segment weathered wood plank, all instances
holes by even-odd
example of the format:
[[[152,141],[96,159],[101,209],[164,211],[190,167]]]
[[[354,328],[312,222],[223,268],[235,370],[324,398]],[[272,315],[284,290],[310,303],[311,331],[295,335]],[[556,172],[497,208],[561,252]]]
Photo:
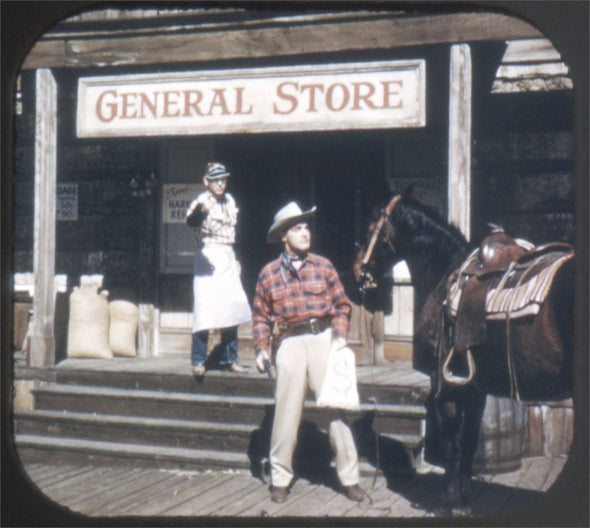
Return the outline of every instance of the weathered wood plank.
[[[156,309],[153,304],[149,304],[141,303],[139,307],[138,350],[138,356],[143,357],[152,357],[156,355],[157,351],[157,333],[158,323],[156,315]]]
[[[130,504],[134,504],[148,495],[159,500],[163,490],[172,488],[177,480],[178,482],[178,476],[173,474],[162,472],[150,472],[143,469],[141,477],[128,483],[124,492],[120,494],[118,498],[111,499],[106,502],[93,504],[93,508],[83,511],[91,515],[99,515],[103,516],[120,515],[123,507]]]
[[[424,379],[420,376],[413,372],[404,373],[400,373],[391,380],[391,385],[402,386],[420,386],[424,385]]]
[[[517,471],[506,473],[497,473],[492,475],[490,479],[486,479],[486,481],[496,484],[506,486],[513,487],[517,487],[524,476],[525,472],[524,468],[521,467],[521,469]]]
[[[555,63],[547,63],[539,64],[535,63],[529,64],[521,64],[501,65],[497,73],[498,78],[509,80],[554,76],[567,76],[569,72],[568,68],[563,62]]]
[[[44,490],[45,493],[53,493],[54,490],[64,486],[68,486],[77,481],[86,479],[88,474],[96,470],[90,466],[70,466],[59,469],[59,471],[54,470],[50,473],[41,478],[34,479],[35,484]]]
[[[206,486],[199,490],[193,489],[188,490],[183,496],[183,501],[171,507],[167,507],[160,512],[161,515],[184,516],[201,516],[201,505],[206,504],[211,496],[215,496],[218,492],[217,488],[224,485],[232,479],[231,475],[225,474],[221,476],[210,475],[210,476],[205,475],[206,481]]]
[[[348,508],[344,512],[346,516],[371,517],[391,517],[394,510],[394,505],[403,499],[401,495],[388,488],[386,479],[382,474],[375,480],[375,485],[373,488],[373,478],[369,477],[362,478],[360,484],[368,496],[361,502]]]
[[[53,472],[53,468],[45,464],[39,463],[25,463],[24,468],[27,473],[33,481],[37,477],[39,477],[45,474]]]
[[[139,470],[124,470],[120,472],[106,472],[101,479],[96,482],[91,480],[87,480],[70,489],[69,497],[67,501],[63,499],[60,502],[77,511],[84,511],[85,514],[87,509],[93,509],[97,503],[103,504],[111,500],[124,490],[126,489],[129,484],[143,476]]]
[[[25,470],[30,478],[38,485],[45,485],[45,483],[50,481],[56,477],[56,469],[54,466],[39,464],[25,464]],[[79,466],[67,466],[63,467],[60,467],[60,472],[67,475],[68,471],[75,472],[83,470],[83,468]]]
[[[270,494],[269,486],[256,479],[252,479],[247,488],[247,492],[244,496],[237,500],[227,504],[215,512],[215,516],[260,516],[263,508],[260,508],[261,502],[268,501]]]
[[[231,473],[213,473],[166,471],[155,469],[138,469],[99,467],[65,479],[64,467],[52,465],[44,475],[54,474],[53,492],[49,496],[61,504],[84,514],[118,516],[122,515],[161,516],[171,515],[256,517],[263,516],[331,517],[335,518],[354,517],[423,517],[438,504],[443,480],[441,475],[434,474],[417,475],[413,478],[396,477],[388,480],[382,475],[378,475],[372,490],[373,477],[362,477],[360,483],[370,497],[359,503],[352,503],[341,493],[328,486],[314,484],[304,479],[296,481],[286,503],[278,504],[270,502],[269,486],[245,472]],[[519,511],[549,488],[563,467],[566,457],[542,458],[524,459],[521,470],[504,474],[488,475],[474,481],[473,515],[495,515]],[[39,465],[34,465],[36,472],[41,469]],[[75,467],[67,466],[67,472]]]
[[[33,269],[35,281],[35,294],[33,298],[33,314],[29,347],[30,367],[47,367],[55,365],[55,337],[54,333],[55,307],[55,287],[56,211],[57,147],[57,84],[50,70],[44,68],[37,71],[36,75],[35,98],[36,115],[35,120],[35,176],[34,213],[34,238]]]
[[[448,191],[447,193],[449,222],[458,228],[469,241],[471,237],[471,185],[472,87],[472,74],[471,51],[468,44],[452,45],[451,52],[449,102]]]
[[[531,460],[527,461],[523,477],[520,482],[520,486],[526,489],[538,490],[542,489],[547,480],[547,476],[551,467],[551,459],[541,458],[536,458]]]
[[[542,491],[546,491],[552,487],[556,480],[563,470],[563,468],[568,458],[562,457],[552,457],[550,469],[546,479],[542,487]]]
[[[312,510],[308,507],[310,502],[315,494],[321,492],[322,486],[304,481],[298,480],[293,487],[287,501],[271,515],[284,517],[285,516],[313,516],[314,514]]]
[[[310,486],[308,482],[301,480],[297,480],[293,485],[287,498],[287,503],[281,504],[273,503],[270,498],[270,493],[267,486],[261,486],[256,492],[260,497],[260,501],[254,504],[250,507],[241,512],[241,516],[252,516],[256,517],[261,516],[268,516],[273,517],[279,515],[283,507],[305,491],[306,486]]]
[[[112,483],[112,478],[113,468],[103,467],[97,467],[74,478],[64,481],[53,487],[44,488],[45,493],[51,498],[62,505],[84,513],[86,507],[93,504],[96,484],[105,479]]]
[[[163,493],[161,488],[158,484],[151,483],[135,501],[123,501],[115,514],[118,515],[138,515],[142,516],[157,515],[173,501],[174,501],[179,493],[188,488],[193,488],[195,483],[190,477],[177,475],[177,478],[166,483],[166,493]]]
[[[341,508],[336,508],[334,504],[342,494],[326,485],[320,485],[315,487],[312,494],[307,494],[303,500],[305,504],[305,510],[301,515],[307,516],[320,517],[334,515],[334,511],[337,511]],[[283,511],[280,515],[288,515],[289,511]],[[342,516],[345,516],[345,512],[342,510]]]
[[[406,517],[423,517],[437,502],[442,489],[441,484],[442,480],[440,475],[430,474],[418,475],[414,478],[409,480],[395,479],[392,488],[401,496],[402,500],[396,502],[393,511],[393,516]]]
[[[511,41],[507,43],[507,47],[502,62],[505,63],[512,63],[538,61],[557,61],[561,59],[559,52],[553,46],[550,40],[546,39],[531,39],[527,40]]]
[[[222,486],[215,488],[218,492],[212,495],[204,505],[201,510],[201,515],[218,515],[218,511],[226,506],[226,504],[235,502],[248,493],[251,486],[257,483],[262,483],[250,475],[242,474],[237,475],[233,475],[233,478]]]
[[[187,474],[179,474],[173,484],[167,486],[168,493],[164,494],[156,489],[147,493],[138,500],[124,506],[120,510],[120,514],[127,515],[158,515],[172,507],[185,501],[187,496],[191,497],[199,493],[200,490],[207,489],[211,484],[212,479],[216,478],[221,479],[221,475]]]
[[[66,39],[47,42],[37,42],[23,64],[25,69],[45,67],[80,67],[149,64],[216,60],[221,59],[294,55],[309,53],[372,49],[386,49],[429,44],[542,37],[541,33],[531,25],[516,18],[495,13],[453,13],[455,14],[394,17],[387,13],[381,20],[344,21],[340,23],[309,24],[293,25],[289,27],[268,27],[240,29],[225,28],[221,31],[193,32],[117,38]]]
[[[98,516],[109,516],[118,515],[118,506],[122,503],[127,504],[133,501],[136,496],[137,486],[141,489],[153,482],[157,482],[159,489],[166,489],[167,482],[168,478],[163,475],[159,472],[153,472],[149,473],[142,470],[138,470],[134,478],[127,479],[122,483],[112,482],[112,487],[97,495],[90,497],[87,501],[81,502],[73,503],[78,510],[85,515]]]
[[[98,480],[104,477],[105,473],[113,471],[112,468],[97,466],[68,465],[71,469],[71,473],[61,479],[57,479],[62,473],[62,466],[57,466],[53,464],[49,467],[54,476],[54,480],[51,482],[47,481],[40,484],[41,489],[47,494],[51,494],[52,498],[63,492],[68,493],[67,489],[80,490],[77,488],[78,482],[83,484],[87,481],[95,479]],[[78,473],[75,468],[79,469]]]

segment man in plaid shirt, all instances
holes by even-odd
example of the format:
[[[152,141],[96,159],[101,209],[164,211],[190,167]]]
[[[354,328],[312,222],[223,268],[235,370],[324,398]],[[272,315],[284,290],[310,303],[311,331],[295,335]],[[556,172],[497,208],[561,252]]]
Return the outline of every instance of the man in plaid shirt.
[[[283,242],[284,250],[279,257],[266,265],[259,274],[253,304],[253,344],[255,348],[257,367],[262,373],[268,368],[271,330],[275,322],[281,333],[275,360],[277,374],[275,397],[275,412],[271,437],[270,455],[271,473],[271,499],[276,502],[284,502],[293,476],[292,464],[308,381],[317,399],[325,377],[329,355],[332,350],[336,353],[345,346],[351,311],[351,305],[333,265],[327,258],[309,252],[311,237],[307,221],[315,212],[315,207],[304,213],[295,202],[291,202],[277,212],[267,237],[269,243]],[[337,474],[348,498],[360,502],[365,494],[359,486],[358,457],[350,427],[339,417],[331,421],[329,428],[330,442],[335,452]]]

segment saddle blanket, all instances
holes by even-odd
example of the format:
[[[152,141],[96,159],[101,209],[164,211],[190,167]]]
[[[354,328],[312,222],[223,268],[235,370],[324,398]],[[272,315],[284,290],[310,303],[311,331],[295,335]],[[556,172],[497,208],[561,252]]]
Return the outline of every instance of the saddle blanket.
[[[542,253],[538,256],[511,263],[505,271],[497,272],[480,278],[465,271],[472,267],[473,260],[479,258],[475,250],[460,269],[451,276],[448,291],[448,305],[450,314],[453,318],[457,315],[462,295],[469,280],[480,281],[486,284],[485,303],[485,319],[490,320],[503,320],[507,318],[515,318],[537,314],[551,287],[554,277],[562,265],[567,261],[574,258],[574,252],[554,251]]]

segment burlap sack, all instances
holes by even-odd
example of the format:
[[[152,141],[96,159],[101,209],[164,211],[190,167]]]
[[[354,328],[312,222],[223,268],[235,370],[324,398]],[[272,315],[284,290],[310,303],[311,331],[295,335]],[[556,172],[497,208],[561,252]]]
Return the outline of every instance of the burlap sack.
[[[68,335],[67,356],[71,358],[91,358],[112,359],[113,355],[109,343],[109,321],[108,292],[97,293],[97,285],[85,285],[79,288],[74,288],[69,300],[70,310],[68,329]]]
[[[112,353],[116,356],[136,356],[137,352],[136,345],[136,339],[138,327],[139,313],[138,307],[134,304],[130,302],[122,300],[117,300],[109,303],[110,319],[109,342]]]

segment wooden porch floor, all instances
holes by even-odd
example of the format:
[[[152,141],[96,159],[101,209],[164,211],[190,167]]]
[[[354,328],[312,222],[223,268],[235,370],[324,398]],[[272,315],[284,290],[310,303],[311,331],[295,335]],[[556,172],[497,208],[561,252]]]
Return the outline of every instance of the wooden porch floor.
[[[287,501],[282,504],[271,503],[268,484],[246,470],[195,471],[141,468],[128,465],[113,467],[94,465],[53,465],[49,463],[30,463],[25,465],[26,473],[44,495],[75,513],[96,519],[133,518],[155,518],[202,517],[213,521],[228,518],[233,525],[265,517],[279,519],[298,518],[307,524],[310,519],[343,518],[373,519],[382,518],[424,518],[436,507],[443,483],[439,469],[424,465],[418,468],[418,473],[410,476],[384,474],[380,471],[373,476],[362,476],[361,485],[368,494],[361,503],[351,503],[328,481],[316,482],[300,479],[295,481]],[[567,460],[565,456],[524,458],[520,469],[509,473],[478,475],[474,480],[474,500],[471,513],[472,519],[511,515],[524,515],[547,499],[545,493],[553,485]],[[171,356],[152,358],[116,358],[112,360],[82,359],[67,359],[59,363],[54,369],[80,370],[123,371],[190,376],[190,360],[186,357]],[[409,363],[398,362],[381,366],[358,366],[357,371],[358,384],[399,385],[424,390],[429,386],[429,378],[413,369]],[[240,376],[263,377],[256,369],[253,356],[242,354],[239,362],[250,369]],[[206,375],[212,378],[237,375],[229,372],[213,370]]]
[[[185,376],[191,376],[191,368],[189,356],[170,356],[143,358],[135,357],[131,358],[117,357],[112,360],[98,359],[86,359],[69,358],[60,362],[56,367],[56,369],[109,371],[116,372],[152,373]],[[411,363],[402,361],[383,365],[357,366],[357,383],[362,384],[389,385],[411,387],[419,389],[427,389],[430,383],[429,377],[413,369]],[[241,353],[239,363],[249,369],[246,373],[238,375],[216,369],[207,372],[207,376],[243,376],[261,378],[266,376],[256,370],[254,354]]]
[[[96,518],[107,517],[157,517],[258,518],[262,517],[283,518],[289,517],[308,518],[425,518],[429,510],[436,506],[442,483],[442,476],[432,471],[412,476],[386,479],[380,472],[376,477],[362,477],[361,484],[367,494],[361,503],[352,503],[329,484],[316,483],[300,479],[295,482],[285,504],[271,503],[268,485],[246,471],[207,471],[203,472],[116,467],[77,466],[73,465],[29,464],[25,468],[29,476],[42,492],[54,501],[76,513]],[[475,481],[475,498],[470,515],[474,518],[485,518],[509,515],[525,515],[528,510],[536,508],[563,468],[566,457],[524,459],[520,470],[509,473],[479,476]]]

